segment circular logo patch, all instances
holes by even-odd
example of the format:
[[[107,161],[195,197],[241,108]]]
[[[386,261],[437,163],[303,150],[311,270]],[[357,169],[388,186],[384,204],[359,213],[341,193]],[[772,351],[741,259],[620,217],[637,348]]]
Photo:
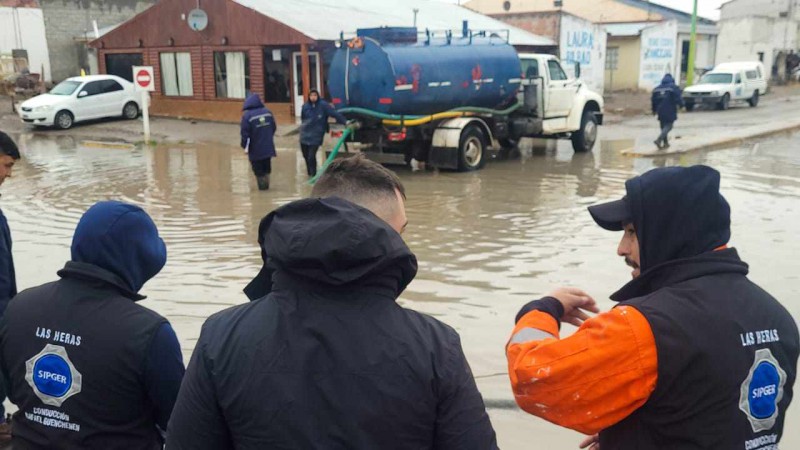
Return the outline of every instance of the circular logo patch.
[[[55,397],[60,397],[67,393],[72,384],[72,376],[70,368],[66,361],[58,355],[52,354],[41,356],[34,364],[33,371],[33,380],[37,389],[44,394]]]
[[[755,354],[755,358],[747,377],[741,385],[739,408],[747,416],[754,432],[758,432],[771,429],[775,424],[779,411],[778,404],[783,396],[783,390],[787,375],[769,349],[758,349]]]
[[[38,354],[26,361],[26,380],[31,387],[35,395],[45,404],[59,407],[70,397],[81,392],[82,382],[82,375],[75,367],[69,358],[66,349],[62,346],[47,344]]]

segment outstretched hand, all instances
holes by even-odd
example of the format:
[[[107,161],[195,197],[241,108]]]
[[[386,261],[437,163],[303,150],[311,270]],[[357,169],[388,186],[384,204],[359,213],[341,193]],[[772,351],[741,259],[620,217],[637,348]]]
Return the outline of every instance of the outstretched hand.
[[[561,321],[580,327],[582,323],[591,317],[585,312],[599,313],[599,309],[596,304],[595,300],[581,289],[569,287],[560,287],[550,292],[548,296],[555,298],[562,304],[564,311]]]

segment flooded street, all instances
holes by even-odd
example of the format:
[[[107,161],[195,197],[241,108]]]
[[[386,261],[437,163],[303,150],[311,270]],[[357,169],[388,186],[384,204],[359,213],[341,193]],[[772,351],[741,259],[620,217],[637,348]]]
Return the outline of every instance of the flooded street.
[[[399,173],[407,189],[408,229],[403,237],[419,259],[419,275],[402,296],[403,305],[435,316],[458,330],[478,384],[488,404],[503,448],[577,448],[580,436],[514,410],[506,370],[504,351],[519,306],[563,284],[584,288],[607,309],[613,305],[607,297],[629,279],[630,271],[615,253],[619,236],[596,227],[586,210],[587,205],[622,196],[625,179],[658,166],[706,164],[722,171],[722,191],[732,206],[732,243],[751,266],[751,279],[782,301],[796,319],[800,317],[800,239],[800,134],[778,136],[731,149],[657,159],[624,157],[618,151],[631,146],[631,141],[606,141],[591,154],[574,154],[568,142],[523,148],[521,159],[493,162],[477,173],[413,173],[401,168]],[[81,214],[97,200],[116,199],[142,205],[156,221],[169,249],[167,267],[141,291],[150,298],[142,303],[167,317],[175,326],[187,363],[203,322],[212,313],[247,300],[241,291],[262,265],[256,237],[259,220],[271,210],[310,193],[300,152],[287,146],[273,162],[272,190],[258,192],[245,154],[239,148],[219,146],[181,146],[134,150],[88,146],[78,137],[41,133],[16,135],[24,156],[2,188],[2,205],[13,233],[18,285],[23,289],[56,279],[56,273],[69,258],[70,237]],[[782,448],[800,447],[800,410],[797,397],[789,414]]]

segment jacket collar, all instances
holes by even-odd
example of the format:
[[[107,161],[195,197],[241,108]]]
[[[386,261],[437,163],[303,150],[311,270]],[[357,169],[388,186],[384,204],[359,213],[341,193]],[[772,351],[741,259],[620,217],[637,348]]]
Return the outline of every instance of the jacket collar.
[[[65,278],[78,279],[93,282],[99,282],[114,288],[120,292],[125,297],[135,301],[144,300],[146,296],[141,295],[136,292],[133,292],[121,278],[111,272],[91,264],[79,262],[69,261],[64,268],[57,272],[58,276]]]
[[[692,279],[704,276],[725,273],[738,273],[744,275],[748,273],[748,265],[739,258],[737,251],[733,248],[705,253],[697,256],[669,261],[653,267],[628,283],[610,297],[612,300],[620,302],[647,295],[660,289]]]

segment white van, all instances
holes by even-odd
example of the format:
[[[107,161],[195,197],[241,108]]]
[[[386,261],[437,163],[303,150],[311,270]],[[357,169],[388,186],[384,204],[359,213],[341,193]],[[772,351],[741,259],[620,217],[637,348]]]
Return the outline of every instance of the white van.
[[[712,105],[724,111],[732,101],[746,101],[753,107],[757,106],[760,96],[766,93],[767,89],[766,73],[762,62],[732,62],[719,64],[712,70],[702,76],[698,83],[686,88],[683,92],[683,99],[687,111],[692,111],[696,105]]]

